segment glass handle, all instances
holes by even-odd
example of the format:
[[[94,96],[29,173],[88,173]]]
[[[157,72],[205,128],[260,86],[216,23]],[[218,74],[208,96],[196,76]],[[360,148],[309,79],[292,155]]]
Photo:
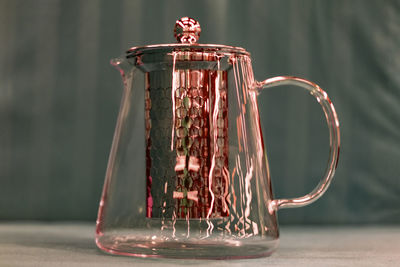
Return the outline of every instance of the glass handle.
[[[325,115],[329,130],[330,142],[330,150],[328,164],[324,176],[317,186],[308,194],[302,197],[287,199],[275,199],[271,201],[269,209],[276,210],[280,208],[286,208],[301,207],[310,204],[315,201],[324,194],[331,182],[337,166],[339,156],[340,144],[340,134],[338,118],[334,107],[326,92],[322,90],[319,86],[307,80],[300,78],[288,76],[280,76],[264,80],[261,82],[256,82],[255,87],[260,91],[263,89],[283,85],[293,85],[301,87],[305,89],[317,99],[323,110]]]

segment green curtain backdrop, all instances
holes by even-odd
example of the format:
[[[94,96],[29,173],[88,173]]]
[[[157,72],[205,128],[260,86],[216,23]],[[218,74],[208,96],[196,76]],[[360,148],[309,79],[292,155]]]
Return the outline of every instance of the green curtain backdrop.
[[[0,220],[28,219],[33,220],[95,220],[122,90],[119,73],[110,66],[109,60],[121,54],[131,46],[174,42],[173,29],[176,20],[186,15],[198,19],[202,27],[201,43],[218,43],[244,47],[251,53],[256,80],[260,80],[279,75],[295,75],[314,81],[327,91],[335,105],[341,122],[342,144],[338,169],[331,187],[321,199],[308,207],[279,211],[280,223],[400,223],[400,1],[324,1],[314,0],[292,1],[232,1],[224,0],[195,1],[103,0],[74,1],[66,0],[0,0]],[[323,114],[317,102],[299,88],[280,87],[263,93],[259,98],[265,141],[271,168],[275,195],[279,197],[295,197],[309,192],[317,183],[324,171],[328,155],[328,133]]]

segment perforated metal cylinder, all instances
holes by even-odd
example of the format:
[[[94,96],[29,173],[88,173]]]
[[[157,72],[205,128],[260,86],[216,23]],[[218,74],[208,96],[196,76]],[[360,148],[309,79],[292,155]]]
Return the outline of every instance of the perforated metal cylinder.
[[[214,218],[229,216],[229,208],[226,201],[229,181],[228,158],[228,137],[227,133],[228,123],[227,72],[218,70],[203,70],[179,69],[169,73],[165,71],[154,71],[146,73],[145,115],[146,131],[146,165],[147,187],[147,217],[154,218]]]

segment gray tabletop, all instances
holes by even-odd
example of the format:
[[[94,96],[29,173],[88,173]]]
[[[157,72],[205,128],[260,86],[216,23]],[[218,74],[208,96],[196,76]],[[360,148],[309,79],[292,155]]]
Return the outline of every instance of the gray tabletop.
[[[107,255],[99,251],[94,244],[94,224],[74,223],[0,223],[0,266],[146,266],[183,266],[190,265],[225,266],[229,265],[234,266],[325,266],[400,266],[400,226],[353,226],[329,227],[313,226],[281,227],[281,236],[279,248],[272,256],[264,258],[240,260],[183,260],[161,259],[146,259]]]

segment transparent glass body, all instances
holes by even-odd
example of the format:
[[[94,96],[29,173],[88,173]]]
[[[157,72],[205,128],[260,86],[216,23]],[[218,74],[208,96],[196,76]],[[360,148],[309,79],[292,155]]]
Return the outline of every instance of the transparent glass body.
[[[278,207],[291,207],[309,204],[324,193],[333,176],[337,161],[339,145],[339,131],[336,113],[326,93],[313,83],[295,77],[278,77],[260,82],[254,80],[249,54],[244,49],[224,46],[196,45],[181,45],[150,46],[129,50],[126,56],[113,60],[112,64],[119,69],[123,79],[124,91],[107,170],[96,226],[96,243],[100,249],[113,254],[148,257],[197,258],[242,258],[267,256],[277,248],[279,234],[276,213]],[[322,104],[329,127],[331,151],[326,174],[314,191],[304,197],[293,199],[273,199],[270,174],[262,136],[257,103],[257,96],[261,89],[287,83],[298,85],[308,90]]]

